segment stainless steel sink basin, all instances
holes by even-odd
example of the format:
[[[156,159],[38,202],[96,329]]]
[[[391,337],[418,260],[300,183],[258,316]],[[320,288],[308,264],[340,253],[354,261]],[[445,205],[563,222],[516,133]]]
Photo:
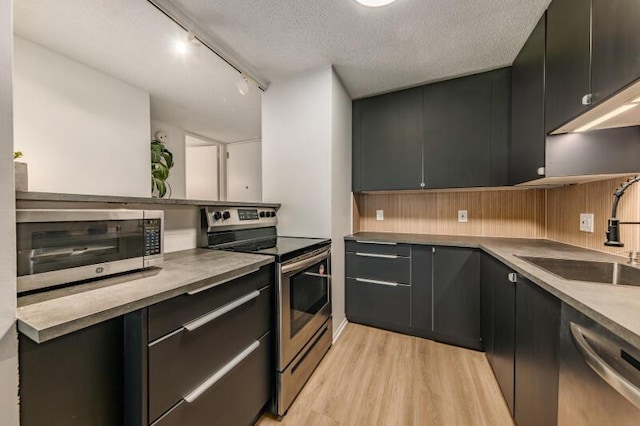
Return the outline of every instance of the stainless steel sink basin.
[[[582,281],[603,283],[615,285],[621,285],[640,286],[640,268],[635,267],[624,264],[611,262],[586,261],[552,258],[536,257],[518,256],[518,257],[535,265],[548,272],[568,280]]]

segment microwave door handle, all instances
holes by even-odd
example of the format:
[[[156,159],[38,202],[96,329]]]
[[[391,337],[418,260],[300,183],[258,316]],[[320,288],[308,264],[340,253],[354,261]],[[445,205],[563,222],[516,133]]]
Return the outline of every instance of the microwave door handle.
[[[314,264],[323,259],[327,258],[330,252],[330,248],[314,256],[289,264],[282,266],[281,270],[282,274],[286,274],[297,271],[302,270]]]
[[[67,250],[58,250],[50,251],[30,256],[32,260],[37,260],[41,259],[59,257],[76,256],[97,251],[102,251],[116,248],[116,246],[102,246],[98,247],[85,247],[79,250],[75,249]]]

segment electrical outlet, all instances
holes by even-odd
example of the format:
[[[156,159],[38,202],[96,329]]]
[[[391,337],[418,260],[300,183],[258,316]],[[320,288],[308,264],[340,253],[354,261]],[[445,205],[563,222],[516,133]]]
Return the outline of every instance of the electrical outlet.
[[[384,219],[384,211],[382,210],[376,210],[376,220],[379,221],[383,221]]]
[[[468,221],[468,214],[467,210],[458,210],[458,222],[461,223],[467,223]]]
[[[581,213],[580,216],[580,231],[584,232],[593,233],[594,231],[594,214],[590,213]]]

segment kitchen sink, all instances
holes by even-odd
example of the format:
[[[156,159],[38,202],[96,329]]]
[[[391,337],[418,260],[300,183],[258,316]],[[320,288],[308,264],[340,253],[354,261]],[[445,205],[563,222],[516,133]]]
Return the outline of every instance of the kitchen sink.
[[[531,263],[548,272],[565,279],[579,281],[595,282],[616,285],[621,285],[640,286],[640,268],[614,262],[587,261],[553,258],[538,257],[516,256]]]

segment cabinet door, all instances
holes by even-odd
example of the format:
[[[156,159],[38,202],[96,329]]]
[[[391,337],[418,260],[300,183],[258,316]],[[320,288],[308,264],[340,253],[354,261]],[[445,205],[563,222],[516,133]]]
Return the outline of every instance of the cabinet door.
[[[537,425],[557,425],[559,365],[559,341],[561,305],[559,300],[526,279],[519,277],[517,286],[516,307],[515,391],[515,419],[518,426]]]
[[[509,67],[494,71],[491,74],[492,81],[491,94],[491,156],[490,160],[491,166],[491,186],[505,186],[509,184],[509,145],[511,134],[511,68]]]
[[[491,256],[483,253],[481,261],[481,341],[489,362],[493,365],[494,347],[494,334],[493,330],[494,326],[494,287],[496,279],[495,266],[495,262]]]
[[[492,368],[511,413],[514,414],[514,364],[515,342],[515,316],[516,288],[515,284],[508,280],[508,276],[512,271],[493,258],[490,265],[493,270],[494,299],[493,303],[494,311],[493,325],[494,351],[491,361]]]
[[[547,131],[551,132],[588,109],[582,102],[582,97],[590,92],[590,47],[591,25],[591,0],[553,0],[547,11],[546,71],[546,111],[545,122]]]
[[[427,188],[444,188],[490,186],[491,180],[491,76],[489,72],[477,75],[450,80],[424,86],[424,142],[425,183]]]
[[[433,249],[431,246],[417,245],[412,246],[411,272],[412,276],[411,291],[411,327],[423,331],[432,332],[432,275]]]
[[[423,140],[422,117],[422,88],[416,88],[360,100],[358,113],[360,118],[359,129],[362,147],[362,173],[361,190],[388,190],[419,189],[422,181],[422,160]]]
[[[592,22],[592,89],[594,96],[594,102],[598,102],[611,95],[640,77],[640,37],[638,33],[638,22],[640,22],[640,2],[636,0],[593,0]]]
[[[361,101],[356,101],[352,103],[352,192],[358,192],[362,191],[362,165],[363,157],[361,131],[360,133],[361,119],[360,115],[361,105]]]
[[[433,262],[433,328],[439,339],[451,343],[476,349],[481,349],[480,329],[480,253],[472,249],[444,247],[436,247]]]
[[[509,161],[509,171],[511,184],[517,184],[539,178],[538,169],[545,166],[544,92],[545,64],[545,16],[543,15],[513,63],[512,70],[512,104],[511,145]]]

